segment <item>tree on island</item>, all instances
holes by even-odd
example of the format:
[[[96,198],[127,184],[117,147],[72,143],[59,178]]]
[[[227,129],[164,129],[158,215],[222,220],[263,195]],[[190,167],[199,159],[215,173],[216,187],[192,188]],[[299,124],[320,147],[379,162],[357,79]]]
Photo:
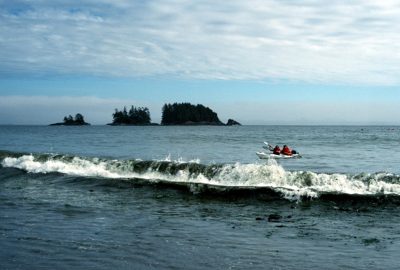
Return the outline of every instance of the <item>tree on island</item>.
[[[146,107],[139,107],[137,108],[133,106],[131,106],[131,108],[128,112],[125,106],[121,112],[117,109],[116,109],[112,116],[113,116],[113,125],[144,125],[151,124],[151,119],[149,109]]]
[[[70,124],[71,125],[82,125],[87,124],[84,120],[84,116],[82,114],[78,113],[77,113],[74,118],[70,115],[67,117],[66,115],[63,120],[66,125]]]
[[[75,119],[75,123],[79,124],[83,124],[85,123],[84,118],[82,114],[78,113],[77,115],[76,113]]]
[[[75,116],[75,118],[70,115],[64,117],[63,122],[59,123],[51,124],[52,125],[90,125],[90,124],[85,122],[84,117],[82,114],[78,113]]]
[[[66,115],[63,120],[64,122],[64,124],[72,124],[74,121],[72,116],[70,115],[67,117]]]
[[[200,104],[194,105],[187,103],[175,103],[171,104],[164,104],[162,111],[162,116],[161,125],[170,125],[193,124],[203,124],[218,125],[222,125],[222,123],[219,119],[217,113],[213,112],[211,109]]]

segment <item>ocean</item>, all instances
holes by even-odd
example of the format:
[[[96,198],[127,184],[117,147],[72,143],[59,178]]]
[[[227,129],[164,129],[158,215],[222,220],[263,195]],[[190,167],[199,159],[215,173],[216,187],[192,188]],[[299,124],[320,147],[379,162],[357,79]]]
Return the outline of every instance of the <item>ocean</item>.
[[[400,126],[78,126],[0,126],[0,269],[307,269],[398,269],[400,248]],[[273,144],[288,145],[299,152],[303,158],[296,159],[260,160],[255,153],[262,150],[263,141]]]

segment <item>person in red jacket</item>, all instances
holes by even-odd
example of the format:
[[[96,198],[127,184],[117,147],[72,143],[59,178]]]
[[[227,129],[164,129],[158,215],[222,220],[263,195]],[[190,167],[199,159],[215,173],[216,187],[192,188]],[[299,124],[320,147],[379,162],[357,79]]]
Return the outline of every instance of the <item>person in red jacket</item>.
[[[282,151],[280,152],[281,154],[291,156],[293,154],[291,149],[286,145],[284,145]]]
[[[272,149],[273,153],[273,154],[278,155],[282,154],[281,153],[281,150],[279,146],[277,144],[273,150]]]

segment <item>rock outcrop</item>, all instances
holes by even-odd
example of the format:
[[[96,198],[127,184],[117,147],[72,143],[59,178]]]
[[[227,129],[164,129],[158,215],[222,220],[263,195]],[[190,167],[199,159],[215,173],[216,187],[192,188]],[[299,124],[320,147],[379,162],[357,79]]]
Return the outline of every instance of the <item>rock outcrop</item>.
[[[242,125],[240,123],[232,119],[229,119],[226,125],[229,126],[238,125]]]

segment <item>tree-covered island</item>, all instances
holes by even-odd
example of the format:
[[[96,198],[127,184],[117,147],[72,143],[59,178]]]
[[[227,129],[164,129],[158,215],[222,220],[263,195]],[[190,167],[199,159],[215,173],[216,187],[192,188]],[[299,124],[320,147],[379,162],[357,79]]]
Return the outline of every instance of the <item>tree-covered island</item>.
[[[222,126],[241,125],[240,123],[230,118],[226,124],[222,123],[216,113],[208,107],[201,104],[194,105],[190,103],[174,103],[172,104],[165,104],[162,108],[162,114],[161,125],[211,125]],[[113,120],[109,125],[159,125],[155,123],[151,123],[150,110],[146,107],[138,107],[132,106],[129,110],[125,107],[121,110],[115,109],[115,112],[112,114]],[[67,126],[91,125],[86,123],[82,114],[78,113],[73,117],[70,115],[64,117],[63,122],[51,124],[51,126],[56,126],[60,125]]]
[[[128,111],[125,106],[120,112],[117,108],[115,111],[112,115],[113,117],[113,122],[108,125],[154,125],[151,121],[150,113],[148,108],[146,107],[137,107],[131,106],[130,110]]]
[[[171,104],[164,104],[162,111],[162,117],[161,124],[164,125],[224,125],[219,119],[217,114],[209,108],[202,105],[201,104],[193,105],[189,103],[175,103]]]
[[[49,125],[51,126],[57,126],[59,125],[72,126],[90,125],[90,124],[85,122],[84,117],[82,114],[78,113],[74,116],[76,117],[72,117],[72,115],[66,116],[64,117],[63,122],[56,123],[52,124]]]

